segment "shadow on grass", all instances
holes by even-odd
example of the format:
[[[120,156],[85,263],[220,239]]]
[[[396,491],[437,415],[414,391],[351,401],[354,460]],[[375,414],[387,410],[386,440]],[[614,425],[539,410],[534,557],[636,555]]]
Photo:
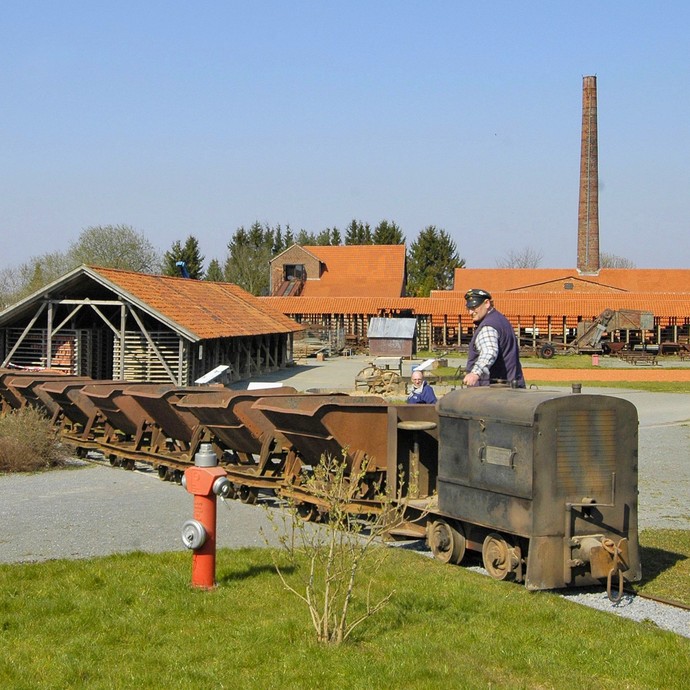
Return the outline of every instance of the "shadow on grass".
[[[270,564],[256,566],[251,566],[243,570],[237,570],[220,573],[216,579],[218,584],[226,584],[234,582],[242,581],[257,577],[267,573],[275,574],[276,570],[274,566]],[[285,574],[290,574],[295,571],[295,566],[281,566],[281,571]]]
[[[666,571],[671,569],[679,563],[688,559],[686,555],[657,548],[640,545],[640,558],[642,565],[642,581],[638,584],[643,585],[651,583],[660,575]]]

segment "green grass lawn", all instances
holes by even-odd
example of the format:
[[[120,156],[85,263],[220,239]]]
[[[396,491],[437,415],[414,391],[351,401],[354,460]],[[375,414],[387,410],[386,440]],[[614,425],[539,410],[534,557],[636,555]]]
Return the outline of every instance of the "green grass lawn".
[[[374,584],[374,597],[396,591],[390,605],[358,629],[344,646],[329,647],[316,644],[305,607],[283,590],[266,549],[220,550],[217,565],[218,588],[211,592],[190,590],[191,553],[129,554],[83,561],[60,561],[0,566],[0,687],[7,688],[393,688],[685,688],[690,664],[690,640],[658,629],[654,624],[628,621],[563,600],[554,593],[530,593],[519,585],[495,581],[460,567],[447,566],[407,551],[393,548]],[[690,532],[644,532],[643,557],[663,558],[663,564],[649,570],[642,588],[651,590],[662,582],[677,599],[677,579],[689,579]]]

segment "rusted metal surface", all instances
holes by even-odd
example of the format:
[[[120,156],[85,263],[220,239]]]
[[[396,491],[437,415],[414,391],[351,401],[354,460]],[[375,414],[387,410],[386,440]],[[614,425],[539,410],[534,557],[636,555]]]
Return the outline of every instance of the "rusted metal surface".
[[[401,502],[406,520],[392,536],[426,538],[435,557],[447,563],[459,563],[467,550],[479,551],[491,577],[521,581],[531,590],[604,583],[612,599],[620,595],[625,581],[638,581],[641,574],[637,528],[637,413],[632,403],[610,396],[492,387],[458,390],[444,396],[437,405],[392,405],[377,396],[299,393],[288,387],[239,392],[221,387],[180,388],[173,385],[78,380],[61,375],[41,381],[34,373],[13,390],[20,399],[22,391],[46,394],[61,411],[60,431],[80,448],[95,444],[113,463],[131,468],[137,459],[154,465],[162,478],[179,480],[201,438],[210,442],[226,468],[233,496],[251,504],[266,489],[293,500],[305,519],[318,519],[330,508],[323,494],[329,478],[308,481],[323,455],[344,459],[350,499],[347,510],[361,515],[381,511],[381,491]],[[12,379],[0,376],[5,388]]]
[[[64,378],[65,374],[59,372],[39,371],[24,371],[13,369],[0,369],[0,397],[2,400],[2,411],[4,412],[10,409],[18,409],[26,404],[26,399],[13,383],[18,382],[24,379],[29,380],[44,380]]]
[[[622,399],[598,395],[488,388],[456,391],[445,396],[439,404],[440,446],[438,491],[439,511],[469,526],[467,539],[488,540],[485,525],[501,533],[504,544],[494,540],[486,547],[489,571],[501,572],[499,553],[512,560],[517,549],[529,550],[525,579],[527,588],[538,589],[597,583],[597,573],[591,573],[590,559],[579,552],[582,539],[628,539],[629,567],[623,576],[630,581],[640,578],[639,551],[637,536],[637,415],[634,405]],[[509,569],[514,578],[523,576],[519,567]]]
[[[87,385],[83,387],[83,392],[103,415],[113,429],[127,436],[134,436],[147,422],[149,417],[145,410],[129,393],[128,388],[137,384],[111,382],[113,383]]]
[[[438,471],[438,413],[435,405],[417,405],[399,404],[388,406],[388,433],[387,484],[393,495],[412,499],[428,497],[435,493]]]
[[[151,419],[147,412],[128,392],[128,388],[137,384],[127,383],[114,383],[107,384],[84,385],[83,392],[93,403],[105,420],[105,430],[103,436],[99,441],[99,445],[104,449],[105,454],[110,456],[113,462],[120,456],[130,459],[136,459],[138,453],[145,450],[150,441],[151,427]]]
[[[127,387],[127,394],[132,396],[148,416],[149,421],[156,426],[164,437],[183,443],[187,451],[197,432],[200,423],[193,414],[184,408],[175,404],[184,398],[192,399],[195,395],[206,395],[210,387],[179,387],[172,384],[133,384]],[[210,390],[224,390],[220,387],[212,388]]]
[[[60,408],[50,395],[41,388],[47,382],[58,380],[68,379],[72,382],[83,385],[93,380],[89,377],[83,377],[62,375],[58,377],[54,376],[44,376],[37,374],[35,375],[29,375],[10,377],[8,380],[8,386],[18,393],[23,400],[23,404],[32,406],[42,411],[53,419],[59,414]]]
[[[175,405],[193,415],[209,432],[214,442],[224,453],[224,462],[228,477],[235,487],[236,494],[243,502],[252,503],[256,501],[258,489],[277,490],[285,479],[299,472],[300,467],[290,450],[288,441],[279,433],[261,411],[255,407],[255,402],[267,398],[297,395],[296,389],[287,387],[242,391],[226,389],[185,396]]]
[[[64,380],[57,379],[41,383],[41,390],[50,397],[59,408],[62,414],[61,423],[64,429],[67,425],[71,431],[82,431],[88,427],[92,426],[97,414],[97,408],[93,403],[83,392],[84,382],[71,380],[69,377]],[[103,382],[92,382],[93,386]]]
[[[387,455],[387,406],[383,399],[370,396],[310,395],[260,399],[255,405],[274,425],[277,432],[285,437],[295,452],[295,464],[299,466],[299,472],[292,472],[281,489],[281,494],[292,500],[305,511],[306,519],[318,519],[318,511],[327,511],[327,502],[308,489],[307,479],[323,458],[341,459],[345,464],[345,472],[348,483],[355,477],[357,484],[353,484],[348,509],[351,513],[374,512],[380,508],[380,501],[375,500],[376,493],[384,487]]]
[[[387,454],[387,408],[384,399],[368,396],[331,396],[310,395],[265,398],[257,402],[255,407],[262,412],[299,452],[306,464],[317,465],[323,454],[341,458],[345,449],[348,460],[352,462],[356,453],[363,453],[367,458],[372,469],[385,469]]]
[[[390,494],[406,505],[406,520],[391,531],[390,535],[395,538],[425,538],[427,531],[426,520],[421,517],[436,509],[435,497],[438,473],[438,413],[435,405],[418,405],[399,404],[388,406],[388,452],[386,478],[386,487]]]
[[[176,403],[177,407],[190,413],[215,436],[220,446],[228,450],[249,455],[260,453],[264,437],[274,433],[274,427],[259,410],[253,409],[254,403],[267,396],[288,396],[297,394],[296,389],[288,387],[240,391],[224,389],[186,396]]]

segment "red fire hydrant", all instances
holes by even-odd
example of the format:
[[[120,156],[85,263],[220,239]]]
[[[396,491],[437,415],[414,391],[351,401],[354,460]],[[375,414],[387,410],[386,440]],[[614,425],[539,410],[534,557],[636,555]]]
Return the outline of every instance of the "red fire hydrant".
[[[227,496],[232,487],[224,469],[218,466],[218,459],[210,443],[203,443],[195,456],[195,467],[186,468],[182,482],[187,491],[194,495],[194,518],[185,522],[182,528],[182,540],[187,548],[193,549],[192,586],[203,589],[213,589],[215,585],[216,541],[216,520],[217,496]]]

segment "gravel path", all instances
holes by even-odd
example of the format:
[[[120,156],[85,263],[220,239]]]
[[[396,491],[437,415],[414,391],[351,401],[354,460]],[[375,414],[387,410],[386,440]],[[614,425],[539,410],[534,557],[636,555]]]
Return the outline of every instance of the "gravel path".
[[[185,549],[180,536],[182,524],[192,516],[193,497],[177,484],[161,481],[156,473],[143,466],[133,472],[103,464],[87,464],[76,469],[29,475],[0,475],[0,524],[4,525],[0,537],[0,562],[37,561],[56,558],[85,558],[132,551],[160,552]],[[271,527],[264,510],[235,501],[218,503],[218,546],[234,548],[266,545],[260,533],[261,528],[271,535]]]

